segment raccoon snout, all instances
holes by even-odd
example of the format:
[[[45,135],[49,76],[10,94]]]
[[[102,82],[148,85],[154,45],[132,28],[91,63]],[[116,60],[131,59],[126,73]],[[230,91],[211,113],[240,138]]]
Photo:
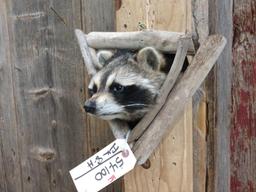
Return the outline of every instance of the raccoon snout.
[[[86,101],[84,105],[84,109],[86,112],[94,114],[96,110],[96,102],[94,101]]]

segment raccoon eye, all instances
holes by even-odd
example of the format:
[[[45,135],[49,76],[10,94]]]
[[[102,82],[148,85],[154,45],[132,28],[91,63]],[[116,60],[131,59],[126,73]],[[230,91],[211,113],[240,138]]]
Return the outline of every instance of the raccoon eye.
[[[113,83],[110,88],[113,92],[119,93],[123,92],[125,87],[117,83]]]
[[[93,87],[94,88],[88,88],[88,92],[90,97],[96,93],[97,92],[97,88],[95,84]]]

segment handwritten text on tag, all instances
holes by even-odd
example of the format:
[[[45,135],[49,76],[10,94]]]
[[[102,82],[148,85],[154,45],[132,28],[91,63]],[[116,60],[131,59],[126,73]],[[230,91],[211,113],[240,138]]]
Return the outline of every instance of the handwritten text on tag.
[[[113,142],[91,157],[70,171],[73,180],[78,191],[79,192],[95,192],[100,190],[108,185],[128,172],[133,169],[136,163],[136,159],[133,154],[127,142],[123,139],[118,139]]]

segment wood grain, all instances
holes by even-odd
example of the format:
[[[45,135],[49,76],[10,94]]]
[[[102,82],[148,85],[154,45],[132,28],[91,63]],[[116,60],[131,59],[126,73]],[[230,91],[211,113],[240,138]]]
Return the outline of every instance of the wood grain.
[[[151,46],[162,52],[175,53],[177,50],[179,39],[188,37],[188,52],[193,55],[195,51],[191,33],[189,34],[178,32],[161,31],[151,30],[142,30],[144,31],[122,32],[95,32],[89,33],[86,37],[89,46],[96,49],[125,49],[138,50],[148,46]]]
[[[157,0],[159,1],[154,0],[150,1],[151,0],[139,0],[137,1],[122,1],[121,7],[117,13],[116,24],[117,28],[121,31],[135,31],[143,29],[148,29],[167,30],[177,32],[184,32],[188,31],[191,32],[191,2],[183,0],[170,0],[167,2],[164,0]]]
[[[192,177],[192,172],[193,168],[191,167],[192,163],[192,157],[188,159],[187,154],[192,154],[192,103],[189,103],[187,106],[184,114],[177,123],[174,128],[162,142],[162,144],[156,152],[151,156],[150,160],[150,164],[151,164],[149,169],[145,169],[140,166],[136,167],[136,169],[125,176],[125,192],[132,192],[136,191],[141,192],[145,191],[152,192],[160,192],[178,191],[185,192],[192,191],[193,186]],[[180,134],[181,130],[182,128],[182,133],[186,136],[181,138]],[[180,150],[181,147],[184,150]]]
[[[89,33],[93,31],[105,31],[103,32],[111,31],[115,31],[115,6],[113,0],[82,0],[82,29],[85,33]],[[106,121],[87,115],[86,116],[86,123],[85,128],[86,136],[84,145],[85,145],[87,154],[86,158],[94,154],[114,140],[113,135]],[[102,190],[102,192],[123,191],[123,185],[122,179],[118,180],[111,185]],[[84,102],[87,97],[88,100],[89,96],[87,90],[88,85],[89,81],[89,76],[85,73],[85,87],[84,91],[85,91],[86,98],[82,98]]]
[[[188,146],[192,146],[192,142],[189,137],[189,129],[193,129],[190,123],[189,116],[187,115],[182,123],[178,124],[162,143],[154,154],[150,157],[151,166],[149,169],[142,171],[141,167],[137,167],[131,174],[125,177],[125,190],[129,192],[139,191],[147,191],[143,189],[145,188],[152,191],[161,191],[165,192],[172,191],[172,189],[183,184],[187,187],[184,191],[188,192],[192,190],[192,162],[188,161],[192,158],[192,151],[184,151],[183,147],[178,146],[184,146],[184,142],[186,142]],[[117,29],[121,31],[135,31],[145,29],[166,30],[180,32],[191,32],[191,1],[187,1],[183,0],[179,1],[175,0],[171,0],[167,2],[162,0],[161,1],[153,0],[149,1],[145,0],[138,0],[136,1],[122,1],[121,7],[117,12]],[[176,162],[177,159],[182,160],[184,157],[189,166],[187,169],[183,169],[179,166],[177,166],[178,170],[173,168],[172,162]],[[174,180],[175,177],[182,178],[182,175],[186,175],[188,179],[187,181],[190,185],[186,185],[182,180]],[[182,115],[180,119],[184,118]],[[157,172],[160,174],[155,174]]]
[[[229,137],[230,133],[229,129],[230,123],[231,85],[232,76],[231,74],[232,56],[232,33],[233,27],[232,20],[233,0],[214,0],[209,2],[209,34],[219,34],[224,36],[227,40],[227,44],[222,54],[218,60],[216,66],[210,75],[206,83],[207,89],[206,95],[208,107],[207,111],[208,117],[208,125],[207,146],[208,150],[207,157],[208,162],[207,175],[208,180],[207,183],[207,191],[211,192],[230,191],[230,156],[229,158],[230,150],[229,146],[230,141]]]
[[[169,127],[169,132],[177,121],[184,110],[185,105],[194,94],[208,74],[218,58],[222,52],[226,43],[226,41],[224,37],[217,35],[209,36],[206,41],[201,45],[194,58],[183,76],[179,81],[171,92],[165,105],[160,111],[158,115],[150,125],[149,127],[135,144],[133,148],[134,153],[137,159],[138,164],[144,163],[151,154],[156,147],[160,144],[161,140],[167,132]]]
[[[230,191],[246,191],[251,192],[256,191],[256,161],[255,163],[256,155],[256,114],[255,116],[256,108],[256,64],[256,24],[256,1],[254,0],[239,1],[235,0],[233,8],[233,23],[234,27],[233,46],[233,59],[232,70],[233,74],[232,83],[232,105],[231,110],[232,112],[230,136]]]
[[[12,126],[5,124],[6,129],[10,128],[16,131],[16,134],[8,134],[3,138],[4,142],[8,142],[12,141],[18,144],[18,148],[9,148],[13,146],[5,146],[7,151],[12,151],[13,157],[4,156],[6,162],[13,159],[20,159],[16,164],[9,163],[7,165],[20,172],[20,176],[8,180],[7,191],[14,191],[12,188],[19,187],[16,191],[75,191],[68,171],[84,158],[83,146],[83,142],[75,142],[84,140],[84,120],[81,108],[80,98],[82,94],[80,91],[83,80],[82,66],[80,60],[74,40],[74,34],[67,26],[73,27],[81,24],[75,19],[80,17],[80,13],[67,14],[79,6],[73,1],[63,2],[53,2],[50,7],[44,5],[48,5],[48,1],[40,1],[40,3],[33,1],[28,1],[24,2],[13,0],[6,3],[8,34],[10,41],[8,42],[9,47],[6,51],[6,55],[10,57],[4,64],[5,67],[11,66],[11,71],[8,71],[12,79],[9,86],[13,88],[13,93],[8,93],[14,101],[13,115],[12,118],[16,118],[16,125]],[[5,110],[7,117],[12,114]],[[55,14],[58,13],[62,20]],[[11,186],[10,181],[15,181]],[[19,179],[22,184],[19,186]],[[4,122],[9,120],[4,118]],[[9,171],[4,174],[8,175]]]
[[[19,137],[20,135],[17,129],[17,119],[15,111],[16,106],[16,102],[14,97],[13,76],[14,66],[11,60],[10,42],[12,37],[9,33],[8,15],[8,11],[6,1],[1,1],[0,4],[0,62],[0,122],[0,182],[0,191],[8,191],[13,192],[18,191],[22,189],[21,164],[20,153],[19,151],[20,147]]]
[[[193,179],[194,177],[193,184],[193,191],[200,192],[205,192],[206,187],[207,183],[207,141],[206,143],[207,128],[208,128],[206,124],[207,120],[207,116],[206,109],[207,111],[206,89],[205,83],[202,83],[201,90],[205,93],[201,94],[197,94],[200,92],[197,92],[193,97]],[[209,7],[208,0],[192,0],[192,18],[194,39],[195,47],[198,47],[205,41],[209,34]]]
[[[87,70],[87,72],[90,78],[93,74],[94,76],[96,73],[95,65],[94,65],[90,49],[87,42],[86,38],[84,34],[81,30],[77,29],[76,28],[75,32],[80,49],[82,54],[85,66]]]

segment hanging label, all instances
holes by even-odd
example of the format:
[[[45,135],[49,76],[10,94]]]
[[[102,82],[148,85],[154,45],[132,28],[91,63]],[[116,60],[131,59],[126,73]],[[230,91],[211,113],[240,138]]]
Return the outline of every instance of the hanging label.
[[[102,189],[113,182],[117,179],[124,175],[128,172],[133,169],[136,163],[136,159],[125,139],[116,139],[116,140],[91,157],[70,171],[71,176],[78,191],[79,192],[94,192],[98,191]]]

